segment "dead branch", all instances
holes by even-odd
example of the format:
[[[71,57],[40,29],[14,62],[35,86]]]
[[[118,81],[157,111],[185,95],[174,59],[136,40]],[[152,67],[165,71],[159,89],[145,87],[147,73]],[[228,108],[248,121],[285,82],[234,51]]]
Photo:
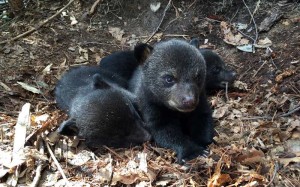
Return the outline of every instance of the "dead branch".
[[[295,108],[288,112],[280,115],[277,117],[286,117],[298,111],[299,109],[300,111],[300,105],[296,106]]]
[[[167,5],[164,10],[161,20],[157,27],[151,35],[145,42],[146,43],[148,43],[152,38],[158,31],[164,19],[165,15],[171,4],[172,0],[169,0],[168,4]]]
[[[243,2],[249,13],[253,22],[255,29],[255,36],[254,43],[255,45],[258,38],[258,31],[256,23],[254,17],[246,3],[245,0],[243,0]]]
[[[10,39],[0,42],[0,44],[5,44],[11,42],[28,35],[36,31],[41,27],[53,19],[57,16],[73,2],[76,0],[70,0],[67,5],[66,5],[53,15],[40,23],[39,25],[34,28],[23,33],[11,39]]]
[[[46,144],[47,149],[50,154],[50,155],[58,169],[61,174],[67,185],[68,186],[70,186],[69,182],[62,168],[56,158],[47,141],[44,139],[44,143]]]
[[[255,77],[257,74],[262,68],[266,63],[268,61],[265,60],[261,66],[259,68],[253,75],[252,77]]]
[[[18,117],[17,123],[15,127],[15,132],[13,148],[13,152],[11,165],[16,165],[16,169],[15,170],[9,177],[7,181],[7,184],[11,186],[16,186],[19,177],[20,171],[20,164],[16,164],[19,163],[23,159],[26,134],[27,129],[30,125],[30,103],[25,103],[27,104],[24,104]]]
[[[96,0],[92,6],[89,12],[89,15],[92,15],[94,13],[95,9],[100,2],[102,0]]]
[[[273,120],[280,117],[286,117],[300,110],[300,105],[297,105],[295,108],[286,113],[277,115],[276,114],[272,117],[273,116],[257,116],[242,118],[242,120],[253,120],[262,119]]]
[[[120,159],[123,160],[123,158],[117,153],[113,150],[107,147],[108,146],[103,146],[103,147],[112,153]],[[126,155],[127,159],[129,159],[128,155],[127,157]]]
[[[270,186],[273,181],[274,180],[277,173],[279,169],[279,166],[277,162],[275,162],[275,167],[273,173],[273,175],[270,181],[267,185],[268,186]]]
[[[44,162],[41,160],[40,160],[37,167],[35,171],[36,173],[34,178],[31,184],[30,183],[30,187],[37,187],[39,183],[40,179],[42,175],[40,174],[42,174],[42,170],[44,167]],[[38,136],[37,140],[37,144],[39,147],[39,152],[42,154],[44,154],[44,147],[41,136]]]
[[[227,101],[229,101],[228,92],[228,82],[226,82],[225,92],[226,100]]]

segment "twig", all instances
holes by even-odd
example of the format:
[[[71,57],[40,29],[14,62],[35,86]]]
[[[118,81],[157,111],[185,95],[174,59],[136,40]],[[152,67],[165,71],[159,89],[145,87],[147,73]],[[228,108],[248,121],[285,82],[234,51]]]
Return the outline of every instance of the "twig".
[[[250,39],[255,43],[255,39],[252,37],[248,35],[241,31],[242,30],[237,29],[238,32],[244,36]]]
[[[96,0],[93,4],[89,12],[89,15],[92,15],[94,13],[95,9],[100,2],[102,0]]]
[[[299,109],[300,111],[300,105],[296,106],[295,108],[288,112],[280,115],[277,117],[285,117],[290,115],[298,111]]]
[[[254,66],[250,66],[244,73],[240,75],[238,80],[240,81],[250,70],[254,68]]]
[[[255,45],[258,38],[258,32],[255,20],[252,13],[251,12],[249,8],[245,2],[245,0],[243,0],[243,2],[249,13],[253,22],[255,29],[255,36],[254,43]]]
[[[65,9],[74,1],[76,0],[70,0],[67,5],[66,5],[53,15],[40,23],[39,25],[34,28],[23,33],[11,39],[10,39],[0,42],[0,44],[5,44],[9,42],[11,42],[28,35],[36,31],[41,27],[50,21],[57,16]]]
[[[271,186],[270,185],[273,181],[275,178],[277,172],[279,168],[279,166],[277,162],[275,162],[275,166],[274,170],[273,175],[270,181],[267,185],[267,186]]]
[[[123,160],[123,158],[113,150],[107,147],[108,146],[103,146],[103,147],[112,153],[120,159]],[[126,157],[129,159],[129,158],[127,155]]]
[[[277,114],[277,110],[276,110],[273,115],[271,121],[273,122],[275,118],[276,117],[279,117],[275,115]]]
[[[9,176],[7,180],[7,184],[10,186],[16,186],[17,183],[19,178],[21,166],[24,154],[24,149],[26,134],[27,129],[30,125],[30,103],[25,103],[27,104],[24,104],[18,117],[17,123],[15,126],[15,131],[13,147],[11,165],[15,165],[16,167],[15,171],[11,174]]]
[[[225,90],[226,101],[229,101],[228,92],[228,82],[226,82],[225,85],[226,85]]]
[[[46,142],[45,138],[44,141],[46,145],[47,149],[50,154],[50,155],[58,169],[61,174],[67,185],[68,186],[70,186],[69,182],[64,172],[56,158],[51,149],[48,143],[49,142]]]
[[[275,63],[274,62],[273,58],[271,57],[270,59],[273,65],[276,69],[278,69]]]
[[[264,119],[268,119],[269,120],[273,118],[269,116],[251,116],[253,117],[249,117],[241,118],[241,120],[251,120]]]
[[[263,63],[255,73],[252,77],[255,77],[257,74],[262,68],[266,63],[267,62],[266,59]]]
[[[235,17],[239,11],[239,7],[233,16],[230,20],[230,25],[232,22],[232,21]]]
[[[277,115],[273,116],[275,117],[267,116],[256,116],[244,118],[241,119],[244,120],[249,120],[264,119],[273,120],[280,117],[286,117],[300,110],[300,105],[297,105],[295,108],[288,112],[283,114]]]
[[[256,6],[252,14],[254,16],[258,9],[260,5],[260,2],[262,1],[258,0],[256,4]]]
[[[152,38],[158,31],[164,19],[165,15],[171,4],[172,0],[169,0],[168,4],[167,5],[164,10],[161,20],[157,27],[151,35],[145,42],[146,43],[148,43]]]
[[[195,1],[193,2],[189,5],[187,9],[189,9],[195,4],[197,0],[193,0]]]
[[[36,173],[36,174],[31,184],[30,183],[30,187],[34,187],[38,186],[41,176],[41,173],[44,166],[44,164],[42,160],[40,160],[38,165],[35,171]],[[39,152],[42,154],[44,154],[44,147],[41,136],[38,136],[37,140],[37,144],[39,147]]]
[[[108,45],[113,46],[120,47],[120,45],[108,43],[96,42],[82,42],[84,43],[79,43],[80,46],[95,45]]]

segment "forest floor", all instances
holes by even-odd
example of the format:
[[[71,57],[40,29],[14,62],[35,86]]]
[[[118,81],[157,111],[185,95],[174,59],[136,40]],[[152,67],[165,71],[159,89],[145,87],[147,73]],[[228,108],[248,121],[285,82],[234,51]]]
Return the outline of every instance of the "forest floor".
[[[23,15],[8,20],[2,13],[0,23],[0,175],[0,186],[22,184],[36,186],[63,186],[66,182],[65,177],[71,186],[137,185],[141,186],[299,186],[300,176],[300,46],[300,1],[287,0],[279,1],[246,1],[247,5],[242,1],[233,0],[217,1],[169,1],[170,5],[167,9],[168,1],[147,1],[103,0],[96,4],[94,0],[81,1],[75,0],[59,14],[40,27],[40,24],[65,6],[68,1],[29,1]],[[96,65],[100,59],[114,51],[131,49],[138,42],[144,42],[150,39],[150,45],[159,41],[174,38],[189,40],[195,37],[200,38],[202,48],[210,48],[219,54],[227,64],[238,72],[238,77],[234,88],[227,92],[221,91],[209,97],[213,108],[217,134],[215,138],[217,145],[210,145],[210,155],[206,158],[198,158],[182,166],[177,164],[173,151],[157,147],[151,143],[146,143],[142,146],[129,149],[115,149],[106,147],[102,150],[92,152],[82,142],[57,135],[56,130],[59,125],[67,116],[56,107],[53,91],[57,81],[63,73],[71,67],[82,65]],[[237,46],[255,44],[255,52],[247,52],[237,49]],[[25,114],[19,115],[24,103],[30,103],[30,119],[26,118],[27,105],[23,107]],[[24,128],[21,121],[17,126],[18,117],[30,121],[30,126]],[[36,31],[12,41],[11,39],[31,29]],[[0,5],[1,11],[5,10],[8,6]],[[158,32],[151,38],[149,38],[158,27]]]

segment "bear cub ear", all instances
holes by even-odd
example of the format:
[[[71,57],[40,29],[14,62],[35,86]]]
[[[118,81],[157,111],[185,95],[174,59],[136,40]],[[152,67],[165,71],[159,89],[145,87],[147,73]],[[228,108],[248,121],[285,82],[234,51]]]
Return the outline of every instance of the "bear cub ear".
[[[198,38],[193,38],[190,42],[191,45],[197,47],[195,48],[199,48],[200,44],[200,42]]]
[[[68,120],[63,122],[58,129],[58,133],[62,135],[69,136],[77,136],[79,132],[79,130],[74,119],[70,118],[72,119],[68,119]]]
[[[145,43],[141,43],[141,44],[136,45],[134,49],[134,55],[137,60],[140,63],[138,64],[143,64],[150,55],[152,53],[153,47]]]
[[[103,89],[108,88],[111,86],[104,81],[102,76],[98,73],[97,73],[93,75],[93,87],[96,89]]]

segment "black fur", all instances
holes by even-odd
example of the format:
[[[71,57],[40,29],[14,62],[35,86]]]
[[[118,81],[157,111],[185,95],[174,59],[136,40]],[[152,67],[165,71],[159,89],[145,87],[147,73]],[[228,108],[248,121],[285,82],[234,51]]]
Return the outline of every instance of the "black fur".
[[[109,56],[105,57],[100,61],[99,66],[100,68],[105,70],[109,72],[112,72],[123,78],[123,79],[129,81],[132,76],[135,69],[139,66],[141,62],[145,61],[145,57],[151,52],[152,48],[150,45],[142,43],[136,46],[133,51],[121,51],[113,53]]]
[[[186,42],[178,40],[170,40],[170,41],[158,43],[154,48],[152,53],[147,59],[145,63],[136,70],[130,82],[130,90],[137,94],[140,103],[139,104],[141,112],[145,121],[145,128],[148,129],[157,144],[163,147],[170,148],[176,151],[179,162],[183,159],[187,160],[203,154],[206,148],[213,140],[213,123],[211,111],[206,96],[204,87],[206,74],[206,67],[204,59],[198,49]]]
[[[59,106],[69,112],[69,119],[61,124],[58,132],[63,135],[72,136],[76,135],[84,139],[86,143],[89,147],[98,147],[105,145],[115,147],[127,147],[140,144],[151,139],[151,135],[141,127],[143,122],[135,107],[136,97],[126,90],[112,83],[113,82],[122,83],[118,77],[118,79],[102,72],[103,74],[95,73],[95,70],[100,70],[93,67],[79,67],[81,68],[74,69],[66,73],[59,82],[56,88],[56,96]]]
[[[139,55],[144,53],[146,47],[151,51],[151,46],[145,44],[141,44],[136,47],[134,51],[121,51],[113,53],[108,56],[103,58],[100,62],[100,67],[108,71],[115,73],[123,78],[128,81],[131,79],[133,73],[141,63],[140,63],[144,59]],[[227,67],[222,59],[217,54],[210,50],[206,49],[199,49],[204,58],[206,62],[207,67],[206,80],[206,91],[210,93],[212,91],[217,90],[224,89],[227,81],[229,87],[231,87],[233,82],[236,78],[236,72],[232,70]],[[190,40],[190,44],[198,48],[199,46],[199,40],[197,39]]]
[[[236,78],[237,73],[233,70],[229,69],[225,64],[221,57],[212,51],[207,49],[199,49],[204,58],[206,62],[207,69],[206,80],[206,90],[209,92],[216,90],[224,89],[226,87],[226,83],[228,83],[228,86],[231,87],[233,83]],[[190,42],[191,45],[193,45],[198,48],[199,46],[199,40],[197,39],[192,39]]]
[[[83,67],[74,68],[69,71],[65,74],[62,77],[58,82],[55,89],[55,96],[57,104],[59,108],[67,112],[68,112],[73,99],[78,93],[79,92],[84,95],[89,93],[93,87],[98,85],[93,85],[93,78],[92,78],[96,73],[100,73],[104,78],[103,79],[107,82],[113,83],[121,87],[122,87],[126,88],[128,84],[128,81],[113,73],[105,70],[103,70],[97,66],[90,67],[86,66],[81,66]]]

